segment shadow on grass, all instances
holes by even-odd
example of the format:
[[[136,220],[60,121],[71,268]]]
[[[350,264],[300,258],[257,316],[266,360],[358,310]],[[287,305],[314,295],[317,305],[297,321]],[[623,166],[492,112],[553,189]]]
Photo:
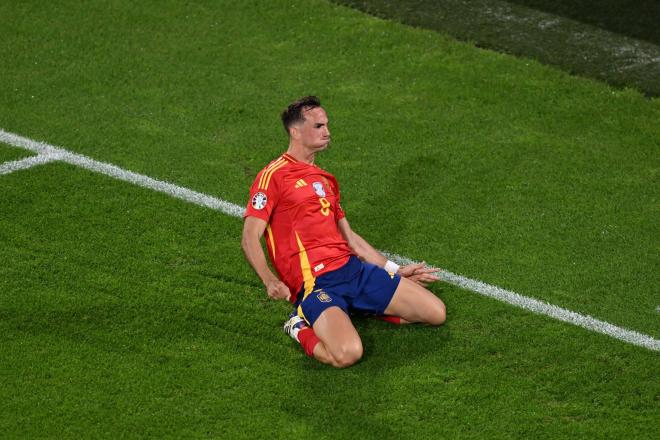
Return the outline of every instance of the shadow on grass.
[[[612,0],[605,2],[593,0],[574,3],[567,0],[556,2],[544,2],[540,0],[448,0],[441,2],[430,0],[334,0],[334,2],[355,8],[376,16],[439,32],[481,47],[537,60],[543,63],[557,66],[570,73],[603,81],[616,86],[637,88],[648,96],[660,96],[660,20],[660,3],[650,0],[617,2]]]
[[[436,328],[417,325],[398,326],[366,317],[354,317],[353,321],[362,339],[365,350],[364,358],[357,364],[347,369],[337,369],[321,364],[309,358],[302,360],[301,373],[294,378],[294,389],[300,392],[301,402],[282,409],[306,418],[307,423],[313,425],[315,431],[328,433],[333,438],[352,438],[365,437],[396,438],[401,435],[402,425],[392,422],[410,412],[410,406],[415,404],[414,400],[398,402],[392,399],[400,390],[401,378],[407,376],[407,371],[416,365],[427,364],[450,340],[449,327]]]
[[[549,2],[542,0],[509,0],[510,2],[568,18],[588,24],[619,34],[633,38],[645,40],[660,46],[660,2],[653,0],[582,0],[577,2],[568,0],[560,0]]]

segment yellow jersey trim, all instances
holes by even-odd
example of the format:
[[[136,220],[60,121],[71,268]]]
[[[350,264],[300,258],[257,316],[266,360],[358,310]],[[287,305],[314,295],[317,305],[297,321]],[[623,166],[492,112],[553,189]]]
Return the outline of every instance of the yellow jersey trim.
[[[273,174],[278,170],[284,166],[288,164],[288,161],[284,160],[283,161],[268,171],[262,187],[262,189],[267,190],[271,179]]]
[[[272,163],[265,169],[260,178],[259,183],[259,188],[264,188],[264,183],[270,171],[275,167],[283,162],[287,162],[282,158],[281,157]]]
[[[275,243],[273,237],[272,230],[270,224],[268,224],[266,229],[268,234],[271,249],[273,257],[273,260],[275,257]]]
[[[313,291],[315,284],[316,278],[312,274],[311,268],[307,254],[307,253],[303,245],[297,232],[295,232],[296,239],[299,247],[300,253],[300,262],[303,276],[304,286],[304,291],[303,300]]]

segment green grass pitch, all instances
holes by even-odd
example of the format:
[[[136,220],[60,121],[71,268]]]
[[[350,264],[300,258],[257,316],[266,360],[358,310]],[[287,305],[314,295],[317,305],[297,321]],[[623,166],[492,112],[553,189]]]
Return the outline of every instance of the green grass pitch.
[[[15,161],[23,159],[32,156],[30,152],[5,145],[0,142],[0,164],[11,161]]]
[[[658,304],[658,170],[660,166],[660,101],[567,74],[535,62],[475,48],[430,31],[415,29],[319,0],[148,2],[6,2],[0,5],[0,128],[243,205],[255,173],[287,146],[277,114],[291,99],[311,93],[320,96],[330,115],[334,145],[317,160],[341,182],[343,205],[354,229],[376,246],[639,332],[660,338]],[[374,320],[355,320],[366,349],[364,360],[348,370],[335,370],[312,361],[280,330],[289,306],[269,300],[240,252],[240,220],[60,162],[0,175],[0,370],[2,377],[0,423],[3,438],[144,438],[658,438],[660,395],[658,353],[541,316],[441,283],[432,288],[448,305],[448,323],[441,328],[398,327]],[[0,143],[0,164],[32,155]]]

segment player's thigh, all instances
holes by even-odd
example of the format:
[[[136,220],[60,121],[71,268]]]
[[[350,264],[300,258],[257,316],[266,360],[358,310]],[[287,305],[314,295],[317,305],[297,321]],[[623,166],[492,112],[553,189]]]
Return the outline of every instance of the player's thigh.
[[[440,299],[427,289],[403,277],[388,306],[385,311],[385,314],[398,316],[410,322],[421,322],[436,325],[444,324],[445,318],[445,305]]]
[[[363,348],[361,340],[348,315],[339,307],[334,306],[325,309],[313,324],[313,328],[317,336],[323,343],[331,355],[340,363],[354,363],[362,356]]]

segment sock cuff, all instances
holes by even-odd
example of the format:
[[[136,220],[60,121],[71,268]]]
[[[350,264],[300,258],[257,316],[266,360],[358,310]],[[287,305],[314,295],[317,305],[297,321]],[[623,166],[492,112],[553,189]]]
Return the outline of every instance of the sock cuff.
[[[299,331],[297,336],[299,341],[305,352],[308,357],[313,357],[314,348],[320,341],[316,335],[312,328],[304,328]]]
[[[401,323],[401,318],[397,316],[389,315],[383,315],[381,316],[377,316],[376,318],[383,321],[389,322],[393,324],[400,325]]]

